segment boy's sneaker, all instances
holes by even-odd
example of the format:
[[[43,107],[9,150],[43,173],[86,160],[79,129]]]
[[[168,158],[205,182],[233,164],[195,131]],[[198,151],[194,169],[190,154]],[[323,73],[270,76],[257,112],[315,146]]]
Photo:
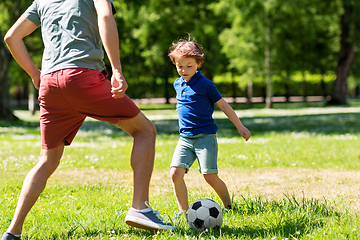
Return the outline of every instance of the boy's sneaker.
[[[163,219],[160,215],[158,211],[153,210],[148,202],[145,202],[146,206],[151,210],[149,211],[144,213],[139,211],[132,208],[129,210],[125,218],[126,225],[127,224],[131,226],[144,229],[152,231],[162,230],[166,229],[167,230],[174,230],[175,228],[174,226],[169,223],[164,223]]]
[[[186,216],[186,212],[181,212],[183,211],[178,210],[172,218],[173,219],[175,220],[181,218],[183,216],[187,217]]]
[[[1,240],[21,240],[21,238],[19,237],[17,237],[12,234],[8,232],[5,232],[2,237]]]

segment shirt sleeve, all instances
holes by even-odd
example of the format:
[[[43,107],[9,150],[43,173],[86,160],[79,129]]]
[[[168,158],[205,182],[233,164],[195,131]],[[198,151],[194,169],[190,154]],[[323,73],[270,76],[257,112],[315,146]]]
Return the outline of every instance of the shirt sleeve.
[[[222,97],[220,93],[213,82],[209,81],[207,87],[207,92],[208,96],[211,100],[212,101],[215,103],[221,99]]]
[[[112,5],[112,9],[114,15],[116,12],[116,10],[114,5],[113,0],[108,0]],[[93,0],[94,4],[99,0]]]
[[[36,1],[33,1],[33,2],[29,7],[22,15],[24,17],[28,19],[39,27],[41,24],[40,17],[38,11],[38,9]]]

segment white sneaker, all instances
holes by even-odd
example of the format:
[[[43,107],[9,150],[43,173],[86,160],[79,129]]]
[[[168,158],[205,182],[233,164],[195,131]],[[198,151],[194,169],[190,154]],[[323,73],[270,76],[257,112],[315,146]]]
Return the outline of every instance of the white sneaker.
[[[163,230],[174,230],[175,228],[172,224],[168,223],[164,223],[163,219],[160,215],[158,211],[153,210],[148,202],[145,202],[145,204],[149,209],[150,207],[150,211],[144,213],[132,208],[129,210],[125,218],[125,223],[133,227],[140,228],[152,231]]]

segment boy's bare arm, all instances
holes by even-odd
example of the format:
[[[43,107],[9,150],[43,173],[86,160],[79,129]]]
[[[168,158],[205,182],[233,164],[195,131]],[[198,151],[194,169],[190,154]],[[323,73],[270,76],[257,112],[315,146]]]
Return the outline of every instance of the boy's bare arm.
[[[244,126],[233,109],[232,108],[222,97],[220,100],[216,102],[216,104],[225,114],[232,122],[236,127],[240,135],[247,141],[248,141],[251,135],[250,131]]]

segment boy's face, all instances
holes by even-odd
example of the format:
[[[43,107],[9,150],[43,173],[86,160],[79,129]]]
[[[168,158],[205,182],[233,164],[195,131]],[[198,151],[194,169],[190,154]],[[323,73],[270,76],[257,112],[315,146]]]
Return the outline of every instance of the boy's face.
[[[200,66],[200,64],[197,64],[194,58],[188,57],[177,56],[176,58],[175,56],[175,63],[178,74],[186,81],[190,80],[195,74],[197,70]]]

